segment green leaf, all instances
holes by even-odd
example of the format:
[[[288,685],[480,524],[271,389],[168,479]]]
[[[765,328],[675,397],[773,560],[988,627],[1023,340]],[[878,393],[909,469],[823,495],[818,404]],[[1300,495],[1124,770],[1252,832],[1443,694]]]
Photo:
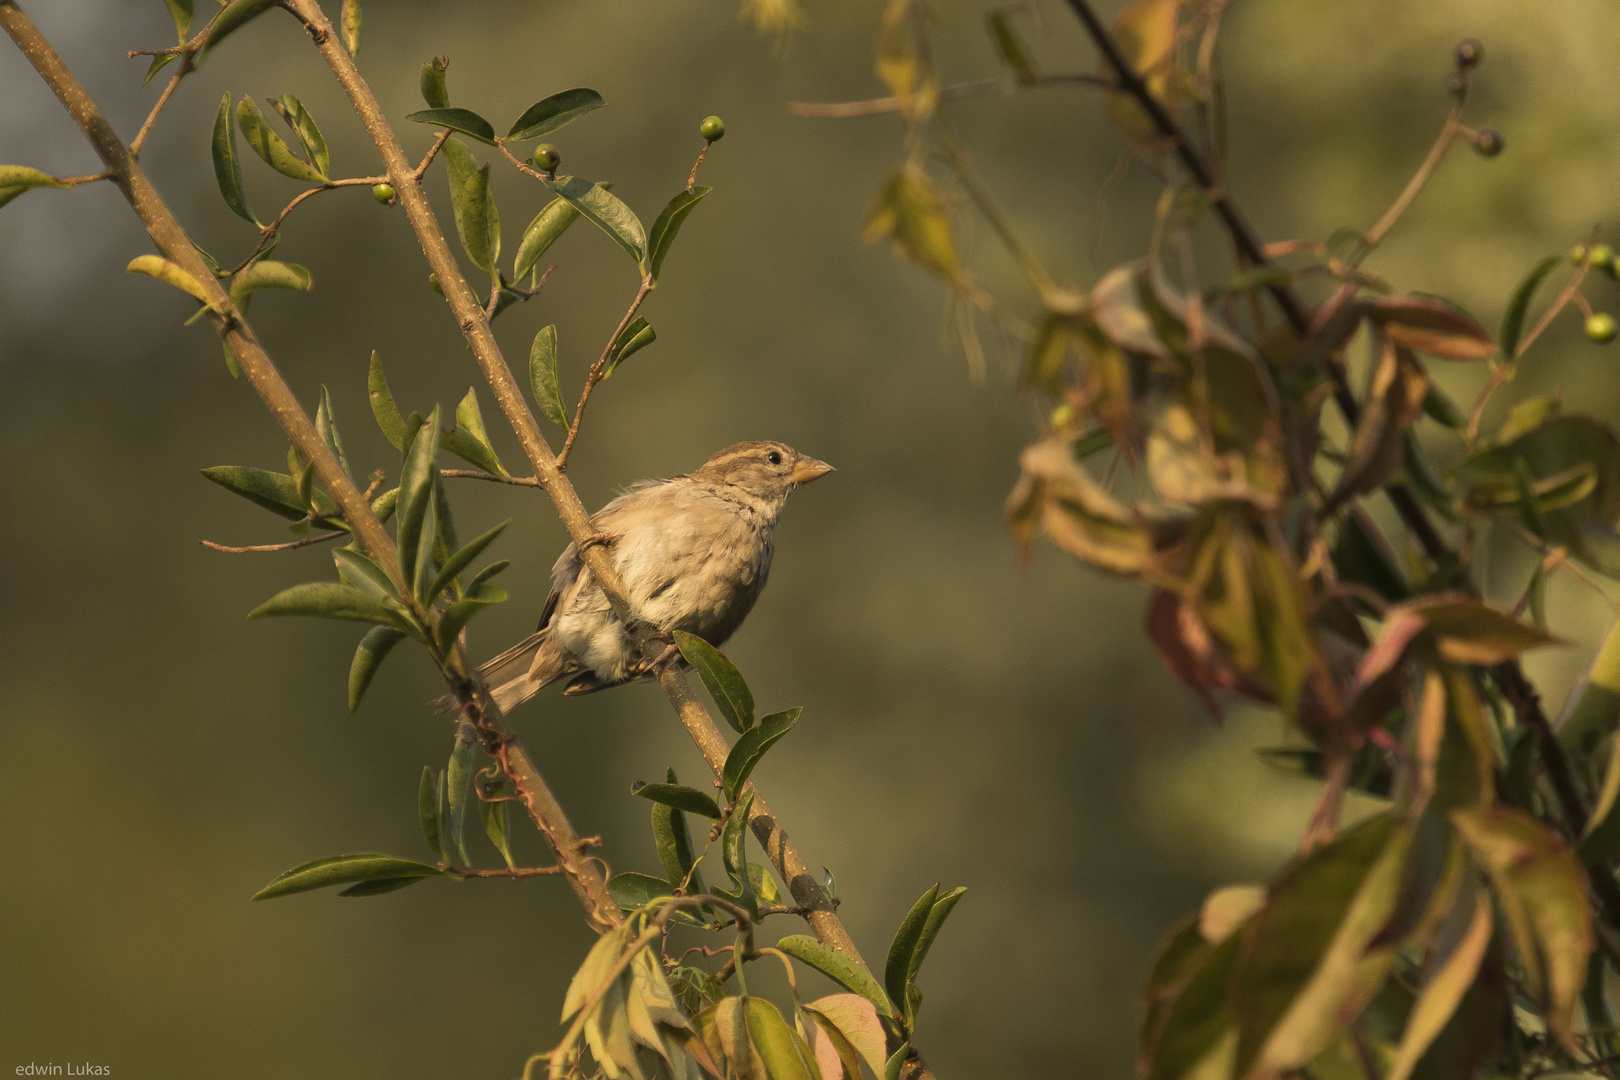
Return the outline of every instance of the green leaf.
[[[751,1041],[765,1063],[771,1080],[820,1080],[811,1063],[813,1059],[803,1041],[792,1028],[788,1026],[774,1003],[759,997],[747,997],[744,1008],[747,1030]]]
[[[175,25],[179,43],[184,44],[193,19],[193,0],[165,0]]]
[[[258,260],[233,277],[230,289],[231,301],[239,307],[249,294],[264,288],[277,288],[308,293],[313,285],[310,272],[302,266],[269,260]]]
[[[441,445],[444,449],[483,470],[504,479],[510,476],[490,443],[474,389],[470,387],[468,392],[458,405],[456,413],[456,427],[452,432],[441,434]]]
[[[437,576],[421,599],[424,604],[431,603],[486,548],[511,523],[508,519],[463,546],[447,559]]]
[[[255,225],[260,224],[247,204],[236,146],[235,131],[231,115],[231,95],[229,90],[223,95],[213,130],[211,149],[214,171],[223,198],[229,208],[238,216]]]
[[[937,883],[923,894],[902,921],[891,943],[885,963],[884,985],[891,1002],[907,1002],[908,975],[915,950],[938,895]],[[911,1012],[907,1007],[905,1011],[909,1024]]]
[[[656,333],[644,318],[638,318],[623,330],[612,347],[602,378],[609,378],[619,365],[631,355],[655,341]]]
[[[259,109],[250,97],[244,96],[238,104],[236,112],[238,123],[250,147],[260,158],[277,171],[292,179],[319,184],[326,183],[325,177],[316,169],[295,155],[280,136],[272,129]]]
[[[355,713],[380,664],[395,645],[406,636],[403,632],[388,626],[377,626],[366,633],[356,650],[350,667],[348,690],[348,703],[351,714]]]
[[[1504,807],[1459,809],[1449,816],[1476,861],[1487,870],[1497,902],[1507,919],[1525,975],[1526,987],[1547,1025],[1548,1032],[1573,1056],[1579,1053],[1573,1031],[1573,1013],[1585,978],[1588,957],[1595,945],[1586,874],[1572,852],[1554,833],[1524,813]]]
[[[187,293],[200,301],[211,310],[219,311],[210,301],[208,294],[201,283],[187,271],[175,263],[156,255],[143,255],[135,258],[126,267],[126,271],[146,275],[162,281]],[[0,188],[0,201],[3,201],[4,188]]]
[[[372,412],[383,435],[397,450],[403,450],[406,425],[393,398],[385,377],[379,353],[373,349],[368,374],[368,389]]]
[[[369,593],[350,585],[327,582],[301,584],[284,590],[250,612],[248,617],[253,619],[275,616],[305,616],[365,622],[405,629],[403,616]]]
[[[1505,662],[1532,648],[1558,643],[1558,639],[1479,602],[1442,596],[1439,600],[1417,602],[1410,606],[1425,622],[1442,657],[1455,663],[1487,666]]]
[[[171,53],[165,53],[153,56],[147,72],[142,83],[143,88],[147,85],[165,68],[177,58],[177,54]]]
[[[1464,430],[1467,425],[1467,417],[1447,394],[1435,383],[1431,381],[1422,406],[1424,414],[1446,427],[1456,430]]]
[[[439,826],[439,792],[435,783],[433,771],[430,767],[424,766],[418,790],[418,810],[420,826],[425,840],[432,851],[443,861],[448,860]]]
[[[345,46],[352,56],[357,56],[360,48],[362,25],[362,14],[360,0],[343,0],[341,12],[341,31]]]
[[[441,876],[438,867],[415,861],[378,853],[362,853],[327,857],[297,866],[281,874],[252,897],[253,901],[265,900],[340,884]]]
[[[567,200],[558,196],[541,209],[526,227],[514,260],[514,281],[520,281],[534,269],[545,252],[580,215],[578,210]],[[600,185],[605,190],[612,185],[604,183]]]
[[[700,894],[706,891],[701,877],[694,869],[694,850],[684,813],[673,806],[655,802],[651,816],[652,829],[657,850],[671,890],[690,878],[690,884],[686,891],[690,894]],[[667,773],[669,786],[678,786],[672,767]]]
[[[731,879],[733,890],[718,894],[733,900],[757,918],[757,900],[749,873],[746,851],[746,839],[748,832],[748,817],[755,796],[751,789],[737,800],[723,829],[720,840],[723,867]]]
[[[508,600],[508,594],[497,586],[481,584],[476,590],[471,589],[459,600],[448,608],[441,617],[438,628],[438,639],[442,650],[448,651],[463,628],[470,619],[488,607]]]
[[[280,0],[233,0],[214,20],[202,50],[195,62],[199,65],[227,37],[255,18],[279,4]]]
[[[446,787],[449,807],[447,847],[453,845],[461,857],[462,865],[470,865],[466,847],[465,830],[466,809],[471,790],[475,761],[475,756],[478,746],[476,742],[465,742],[458,738],[448,761]]]
[[[893,1010],[883,989],[867,969],[846,954],[830,947],[807,935],[791,935],[776,942],[777,948],[827,976],[848,990],[873,1003],[880,1017],[888,1016]]]
[[[745,733],[754,723],[754,701],[750,690],[737,668],[713,646],[697,636],[678,630],[672,635],[683,657],[698,673],[703,683],[728,723],[739,733]]]
[[[439,439],[438,410],[436,406],[429,419],[411,444],[402,469],[400,505],[396,533],[401,567],[409,578],[418,563],[419,546],[437,471],[436,458]]]
[[[352,471],[347,461],[341,436],[337,427],[329,394],[327,389],[323,384],[316,419],[317,432],[325,443],[332,449],[344,472],[352,477]]]
[[[412,113],[406,116],[406,120],[446,128],[492,146],[496,145],[494,131],[489,122],[477,114],[466,109],[443,107],[436,107],[431,109]],[[427,93],[427,66],[424,70],[423,87],[424,97]],[[438,84],[443,85],[442,73]]]
[[[616,903],[626,910],[636,909],[661,898],[668,898],[671,894],[671,886],[666,880],[643,873],[625,872],[613,876],[608,883],[609,890]]]
[[[1234,933],[1212,949],[1200,948],[1185,960],[1179,973],[1180,992],[1156,1010],[1159,1021],[1156,1031],[1144,1031],[1142,1061],[1147,1080],[1181,1080],[1199,1075],[1230,1076],[1237,1039],[1230,1001],[1233,973],[1246,935]]]
[[[503,784],[494,798],[482,798],[478,800],[482,824],[487,838],[500,854],[510,869],[516,869],[516,864],[511,851],[509,835],[509,795]]]
[[[581,116],[605,105],[605,101],[595,90],[581,87],[559,92],[531,105],[513,125],[506,139],[510,141],[527,141],[553,132]]]
[[[453,137],[446,142],[443,149],[457,230],[463,247],[472,262],[493,276],[496,272],[495,264],[500,248],[499,214],[489,188],[489,163],[478,166],[470,150]]]
[[[299,496],[297,484],[291,476],[259,469],[239,466],[218,466],[202,470],[202,475],[211,481],[286,519],[301,520],[308,516],[305,505]]]
[[[397,586],[380,565],[356,548],[348,547],[335,550],[333,556],[341,579],[347,584],[366,592],[375,598],[384,601],[398,598]]]
[[[476,574],[468,584],[465,593],[478,593],[482,585],[511,565],[509,560],[501,560],[487,566]]]
[[[937,898],[929,912],[921,932],[918,936],[906,973],[907,986],[912,984],[946,919],[965,893],[967,887],[961,886]]]
[[[313,166],[323,179],[330,176],[330,156],[325,140],[312,116],[297,98],[290,94],[283,94],[280,100],[269,99],[272,106],[295,133],[304,151],[305,159]]]
[[[558,372],[558,346],[556,326],[548,325],[537,334],[531,347],[530,362],[530,379],[533,396],[544,414],[556,425],[566,430],[570,424],[562,402]]]
[[[447,57],[440,54],[422,66],[420,75],[419,88],[425,102],[433,111],[449,110],[450,102],[446,84]]]
[[[569,202],[583,216],[605,232],[640,265],[646,256],[646,238],[643,226],[634,213],[622,202],[601,186],[576,176],[543,181],[549,189]]]
[[[29,190],[41,187],[64,189],[72,186],[51,175],[30,167],[22,166],[0,165],[0,207]],[[144,256],[143,258],[156,258],[153,256]]]
[[[788,710],[768,715],[739,738],[728,755],[722,771],[723,792],[728,801],[734,800],[754,769],[769,749],[792,729],[802,712],[802,707],[795,707]]]
[[[901,1080],[904,1064],[910,1053],[910,1042],[905,1042],[899,1047],[886,1063],[884,1071],[884,1080]]]
[[[671,782],[667,783],[644,784],[635,789],[634,794],[656,803],[717,820],[723,816],[720,808],[710,796],[695,788]]]
[[[385,894],[424,881],[425,877],[412,876],[406,877],[380,879],[358,883],[340,891],[338,897],[353,898]]]
[[[1499,335],[1500,350],[1502,355],[1510,361],[1517,358],[1519,343],[1529,305],[1538,286],[1550,271],[1561,263],[1564,256],[1559,253],[1545,257],[1536,264],[1516,288],[1505,311]]]
[[[1040,76],[1026,44],[1012,23],[1007,11],[998,10],[990,13],[987,18],[988,28],[998,54],[1017,76],[1020,83],[1030,84]]]
[[[659,277],[662,265],[679,231],[692,210],[713,188],[698,185],[690,190],[682,190],[669,202],[656,220],[648,236],[647,244],[649,272],[655,283]]]

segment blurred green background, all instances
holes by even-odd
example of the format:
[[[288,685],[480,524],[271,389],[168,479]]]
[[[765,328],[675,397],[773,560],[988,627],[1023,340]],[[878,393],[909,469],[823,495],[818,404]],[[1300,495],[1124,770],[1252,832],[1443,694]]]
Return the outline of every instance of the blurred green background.
[[[660,338],[597,394],[570,474],[593,507],[630,480],[685,471],[733,440],[779,438],[837,465],[838,474],[796,496],[784,517],[772,586],[730,649],[766,709],[805,704],[805,719],[756,776],[808,859],[835,872],[846,922],[874,962],[909,904],[933,881],[970,888],[925,968],[921,1040],[940,1076],[1125,1075],[1131,1066],[1136,990],[1158,936],[1213,884],[1267,876],[1291,851],[1316,795],[1313,785],[1268,771],[1249,751],[1287,738],[1275,716],[1237,712],[1218,728],[1165,672],[1139,633],[1144,594],[1043,550],[1021,571],[998,510],[1034,425],[1014,386],[1015,350],[993,344],[987,377],[971,379],[934,280],[855,240],[875,187],[900,156],[897,119],[795,120],[783,102],[877,96],[869,50],[879,5],[811,1],[808,24],[778,51],[723,4],[369,2],[361,66],[394,118],[416,109],[418,65],[448,52],[453,100],[501,121],[558,88],[596,86],[612,106],[558,134],[566,170],[605,180],[648,220],[686,180],[704,114],[722,114],[730,129],[702,173],[717,190],[691,218],[646,310]],[[424,857],[413,808],[417,775],[449,752],[450,731],[421,704],[437,692],[430,668],[408,648],[389,661],[357,717],[345,714],[344,679],[357,628],[300,621],[246,623],[244,613],[282,586],[331,575],[327,551],[228,557],[198,545],[286,540],[277,522],[198,476],[216,463],[282,468],[286,445],[205,328],[181,329],[190,303],[122,266],[150,246],[113,188],[34,192],[0,212],[0,597],[0,864],[2,1066],[88,1060],[125,1077],[516,1076],[527,1054],[553,1046],[562,992],[590,937],[559,882],[434,884],[367,901],[319,893],[256,906],[246,898],[284,868],[326,853],[371,849]],[[1486,42],[1470,119],[1503,131],[1508,151],[1489,163],[1461,147],[1370,267],[1402,287],[1454,295],[1490,325],[1532,261],[1613,218],[1620,26],[1597,0],[1558,4],[1251,1],[1234,5],[1222,42],[1233,110],[1231,186],[1267,240],[1373,222],[1421,158],[1448,105],[1440,85],[1459,37]],[[327,385],[357,468],[397,467],[365,407],[366,358],[377,348],[405,409],[455,403],[477,376],[402,217],[359,190],[327,194],[297,210],[277,256],[311,267],[314,295],[264,294],[252,312],[257,331],[309,408]],[[1141,251],[1156,183],[1137,165],[1101,203],[1120,151],[1091,92],[1069,88],[963,102],[952,115],[1012,217],[1058,276],[1080,285]],[[185,85],[149,144],[144,164],[198,242],[234,263],[254,238],[220,201],[207,156],[220,95],[297,93],[323,124],[339,175],[375,172],[375,156],[299,27],[275,11],[238,36]],[[656,689],[643,685],[577,701],[549,694],[517,713],[516,723],[583,834],[602,834],[614,870],[657,868],[637,780],[702,766]],[[159,92],[124,48],[165,46],[173,30],[158,0],[38,0],[26,7],[127,138]],[[570,394],[635,289],[632,268],[602,234],[578,224],[549,255],[559,266],[540,298],[496,323],[514,364],[543,323],[557,323]],[[540,494],[469,483],[453,490],[464,535],[514,517],[496,550],[515,600],[475,624],[474,651],[490,656],[532,627],[563,532]],[[66,116],[10,46],[0,49],[0,159],[69,175],[99,167]],[[1572,318],[1547,338],[1508,396],[1563,387],[1572,406],[1612,420],[1620,413],[1613,354],[1585,345]],[[1554,626],[1577,644],[1531,661],[1555,705],[1586,660],[1609,609],[1558,579]],[[942,3],[939,52],[949,78],[997,74],[978,4]],[[1051,70],[1089,70],[1092,53],[1056,3],[1034,47]],[[508,253],[542,199],[533,183],[495,167]],[[966,230],[975,268],[993,290],[1027,304],[986,230]],[[241,148],[252,205],[265,218],[298,190]],[[1492,545],[1490,587],[1501,596],[1522,580],[1523,559]],[[485,415],[508,465],[522,459],[485,392]],[[1469,401],[1483,373],[1449,366],[1439,379]],[[401,122],[406,147],[419,154],[432,133]],[[1611,281],[1587,289],[1599,307],[1620,305]],[[521,828],[520,851],[537,863],[544,849]]]

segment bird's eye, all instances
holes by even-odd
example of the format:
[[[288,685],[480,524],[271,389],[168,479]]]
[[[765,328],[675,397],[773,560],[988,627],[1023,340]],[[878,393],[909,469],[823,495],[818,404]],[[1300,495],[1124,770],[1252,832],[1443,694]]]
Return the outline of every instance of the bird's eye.
[[[782,463],[782,456],[779,452],[771,451],[767,456],[768,462],[773,465],[778,465]]]

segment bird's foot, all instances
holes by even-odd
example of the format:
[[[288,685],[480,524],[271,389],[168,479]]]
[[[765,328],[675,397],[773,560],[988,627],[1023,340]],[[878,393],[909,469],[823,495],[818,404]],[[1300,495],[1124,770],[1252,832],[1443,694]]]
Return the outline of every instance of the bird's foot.
[[[599,532],[589,537],[580,545],[579,550],[580,554],[594,546],[610,547],[621,538],[619,534],[604,532]]]

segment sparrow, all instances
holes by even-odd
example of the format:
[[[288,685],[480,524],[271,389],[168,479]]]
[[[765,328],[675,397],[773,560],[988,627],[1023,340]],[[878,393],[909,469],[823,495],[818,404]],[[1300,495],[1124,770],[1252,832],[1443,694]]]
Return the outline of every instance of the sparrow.
[[[785,502],[797,488],[834,471],[832,466],[776,441],[748,441],[720,450],[693,473],[633,484],[591,518],[597,532],[585,544],[603,544],[621,577],[632,610],[667,642],[674,630],[689,632],[718,647],[733,635],[754,605],[766,583],[773,556],[776,526]],[[500,709],[507,713],[559,678],[574,675],[564,693],[579,696],[649,676],[658,664],[643,664],[630,631],[617,616],[572,542],[552,567],[552,586],[535,633],[481,667],[479,673]]]

